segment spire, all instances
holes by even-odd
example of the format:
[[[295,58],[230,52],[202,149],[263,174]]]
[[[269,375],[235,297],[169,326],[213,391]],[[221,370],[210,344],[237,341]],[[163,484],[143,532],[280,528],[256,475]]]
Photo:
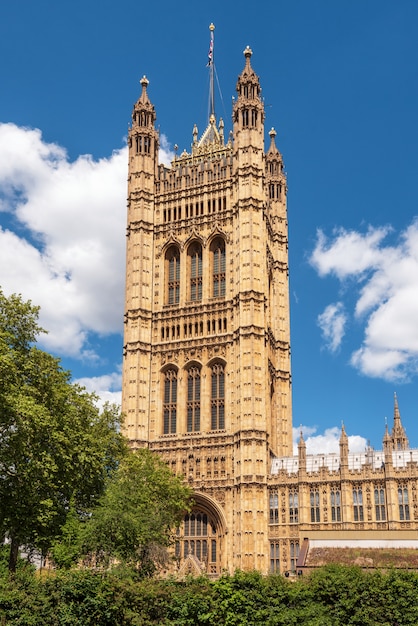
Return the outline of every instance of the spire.
[[[261,90],[259,78],[252,68],[251,63],[252,49],[248,46],[244,49],[245,62],[245,66],[238,78],[236,89],[238,96],[234,102],[233,110],[234,132],[236,133],[241,130],[247,131],[255,131],[262,136],[264,135],[264,106],[261,97]]]
[[[149,81],[144,74],[140,81],[142,89],[140,96],[134,106],[132,116],[133,127],[136,126],[154,128],[154,124],[156,119],[155,109],[149,98],[147,88],[148,90]]]
[[[409,442],[402,424],[401,419],[398,403],[397,396],[394,392],[394,421],[391,436],[392,436],[393,448],[395,450],[406,450],[409,446]]]
[[[140,97],[139,100],[142,104],[149,103],[150,103],[149,96],[148,98],[147,88],[149,84],[149,80],[147,79],[145,75],[141,78],[140,83],[142,87],[142,92]]]
[[[339,439],[340,457],[340,468],[344,470],[348,468],[348,464],[349,444],[348,437],[346,433],[344,424],[342,421],[340,440]]]
[[[303,437],[302,427],[300,427],[300,436],[298,444],[298,450],[299,470],[302,471],[306,471],[306,444]]]

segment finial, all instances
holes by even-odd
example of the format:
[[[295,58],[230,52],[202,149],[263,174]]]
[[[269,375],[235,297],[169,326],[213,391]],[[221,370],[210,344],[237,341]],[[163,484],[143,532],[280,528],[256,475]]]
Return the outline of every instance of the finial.
[[[212,22],[209,26],[209,30],[213,32],[215,29],[215,27],[213,23]]]
[[[250,59],[252,55],[252,51],[250,47],[247,45],[243,53],[246,59],[247,64],[251,63],[250,62]]]
[[[269,135],[272,140],[276,137],[277,133],[274,128],[273,126],[269,132]]]
[[[143,76],[140,80],[140,83],[143,88],[146,88],[148,86],[149,82],[149,81],[144,74]]]

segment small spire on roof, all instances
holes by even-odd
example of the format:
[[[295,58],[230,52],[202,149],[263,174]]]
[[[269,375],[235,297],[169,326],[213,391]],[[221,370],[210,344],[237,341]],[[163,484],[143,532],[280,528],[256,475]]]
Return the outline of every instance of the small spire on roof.
[[[147,93],[147,88],[149,84],[149,80],[147,79],[145,75],[139,81],[142,87],[142,92],[139,101],[143,103],[148,102],[149,102],[148,94]]]

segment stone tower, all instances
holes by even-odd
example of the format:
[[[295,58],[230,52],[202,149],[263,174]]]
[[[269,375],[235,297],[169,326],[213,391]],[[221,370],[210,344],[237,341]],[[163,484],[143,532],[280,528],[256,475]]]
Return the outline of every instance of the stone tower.
[[[245,66],[237,82],[232,114],[234,128],[226,141],[223,121],[215,118],[213,94],[208,126],[200,137],[195,125],[191,149],[176,156],[169,167],[158,163],[158,133],[155,127],[156,113],[148,95],[148,79],[141,79],[142,92],[134,107],[129,135],[128,214],[123,389],[124,428],[133,448],[146,446],[160,453],[174,471],[185,476],[195,491],[195,506],[180,528],[176,550],[179,567],[216,573],[237,568],[269,570],[268,520],[269,514],[268,482],[272,456],[292,456],[289,296],[288,291],[288,244],[286,202],[287,189],[282,157],[275,144],[276,131],[271,130],[268,150],[264,149],[264,108],[259,79],[251,65],[252,50],[245,48]],[[213,26],[209,62],[213,89]]]

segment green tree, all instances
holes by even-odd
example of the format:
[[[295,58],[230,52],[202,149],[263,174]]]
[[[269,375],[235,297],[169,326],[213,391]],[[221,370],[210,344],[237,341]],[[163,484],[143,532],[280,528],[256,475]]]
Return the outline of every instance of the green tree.
[[[173,531],[179,524],[185,511],[189,509],[191,490],[180,477],[174,475],[160,457],[146,449],[141,449],[135,452],[130,452],[122,461],[99,503],[85,527],[84,543],[86,552],[94,555],[94,563],[108,565],[115,561],[132,567],[142,576],[153,573],[157,565],[163,563],[168,555],[166,549],[173,540]]]
[[[39,309],[15,294],[7,298],[0,289],[0,532],[10,540],[9,570],[13,572],[16,567],[19,545],[37,549],[46,554],[54,537],[58,536],[73,502],[77,511],[81,513],[90,509],[104,490],[108,477],[116,468],[119,457],[125,452],[125,442],[119,433],[120,415],[118,408],[107,406],[101,413],[94,404],[95,397],[71,382],[70,373],[62,369],[59,360],[38,348],[34,343],[42,330],[38,324]]]

